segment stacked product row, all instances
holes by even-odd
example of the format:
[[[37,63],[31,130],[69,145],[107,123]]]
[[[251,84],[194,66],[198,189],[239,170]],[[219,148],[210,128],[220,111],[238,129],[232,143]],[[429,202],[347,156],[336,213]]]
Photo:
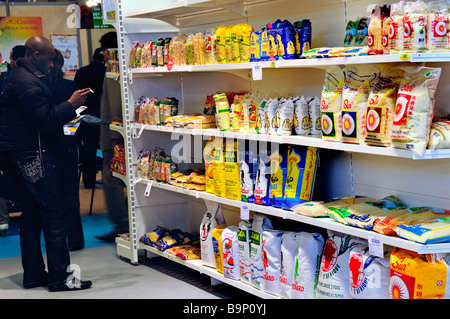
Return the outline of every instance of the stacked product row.
[[[329,231],[325,233],[317,229],[283,230],[274,228],[270,219],[256,213],[252,220],[239,222],[239,226],[233,225],[227,226],[218,204],[208,206],[208,212],[204,215],[200,229],[201,253],[202,265],[214,268],[226,278],[241,281],[267,293],[287,299],[412,299],[449,298],[447,278],[450,264],[450,256],[446,254],[419,255],[403,249],[391,248],[376,254],[369,252],[368,242],[348,235]]]

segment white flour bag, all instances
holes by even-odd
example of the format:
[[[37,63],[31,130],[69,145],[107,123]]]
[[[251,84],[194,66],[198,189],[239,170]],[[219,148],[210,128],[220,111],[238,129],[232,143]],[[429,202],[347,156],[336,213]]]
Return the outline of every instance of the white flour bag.
[[[279,297],[286,299],[290,299],[293,280],[295,260],[297,249],[296,232],[284,232],[281,239],[281,261],[279,293]]]
[[[262,289],[263,285],[264,275],[263,245],[263,231],[269,229],[273,228],[270,220],[262,215],[256,214],[254,216],[251,233],[250,255],[251,265],[251,285],[258,289]]]
[[[316,96],[317,97],[307,97],[306,99],[308,102],[308,108],[310,124],[310,135],[317,137],[320,137],[322,133],[322,124],[321,115],[320,102],[321,104],[320,98]]]
[[[434,113],[434,104],[436,91],[441,72],[441,68],[417,67],[401,67],[405,72],[405,79],[401,84],[398,91],[391,135],[392,145],[397,148],[410,149],[419,155],[423,155],[429,140],[430,128]]]
[[[324,246],[324,238],[318,233],[298,232],[296,238],[297,251],[295,257],[295,263],[293,275],[293,280],[291,294],[291,299],[312,299],[316,298],[317,288],[317,282],[321,261],[322,254]]]
[[[239,248],[238,233],[239,229],[238,226],[232,225],[225,228],[222,233],[222,244],[223,266],[223,271],[224,277],[236,280],[240,280],[239,263]]]
[[[318,281],[317,293],[316,298],[321,299],[350,299],[350,284],[349,280],[350,272],[348,261],[351,248],[360,243],[351,236],[338,233],[332,231],[328,231],[329,238],[326,241],[322,257]]]
[[[212,230],[219,225],[225,225],[225,220],[222,213],[221,208],[219,203],[209,201],[205,201],[207,206],[207,211],[204,215],[200,227],[201,254],[202,265],[211,267],[215,268],[216,264],[214,255],[214,251],[212,239]]]
[[[239,224],[238,240],[239,242],[239,262],[240,280],[248,284],[252,283],[251,282],[251,272],[250,249],[250,238],[251,234],[252,226],[251,222],[245,221],[241,221]]]
[[[263,254],[264,276],[264,280],[263,289],[264,291],[273,295],[278,295],[279,291],[279,283],[281,264],[281,244],[283,232],[284,231],[268,229],[263,231]]]
[[[302,97],[294,97],[294,129],[296,135],[309,135],[311,132],[310,123],[309,108],[308,103],[305,97],[301,96]]]
[[[358,299],[389,299],[389,286],[390,270],[389,265],[390,255],[393,250],[385,251],[383,258],[370,255],[368,245],[362,244],[353,247],[350,252],[349,260],[350,276],[350,293],[353,298]]]

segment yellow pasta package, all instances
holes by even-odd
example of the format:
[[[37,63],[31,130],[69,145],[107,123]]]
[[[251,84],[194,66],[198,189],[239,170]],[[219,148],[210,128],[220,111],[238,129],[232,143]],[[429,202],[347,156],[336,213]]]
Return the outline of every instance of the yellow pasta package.
[[[212,161],[212,167],[214,176],[213,177],[213,186],[215,196],[225,197],[225,167],[223,149],[224,151],[224,142],[223,138],[215,138],[213,142]]]
[[[225,152],[224,156],[225,162],[225,197],[230,199],[237,200],[241,199],[240,171],[240,165],[238,147],[238,141],[233,141],[227,140],[225,144]]]
[[[236,26],[230,26],[230,42],[231,60],[230,62],[236,63],[240,62],[239,42],[238,36],[240,27],[239,25],[234,25]]]
[[[223,274],[223,256],[222,239],[222,235],[223,231],[226,227],[226,225],[217,225],[212,231],[212,241],[216,265],[216,269],[219,273]]]
[[[230,108],[227,96],[225,93],[220,93],[222,94],[217,94],[213,97],[215,102],[216,108],[216,118],[217,126],[220,131],[228,131],[230,128]]]
[[[216,31],[215,37],[216,49],[216,61],[219,65],[220,64],[226,63],[226,35],[227,27],[225,26],[220,26]]]
[[[240,61],[243,62],[249,62],[250,60],[250,54],[251,38],[251,34],[253,30],[253,27],[247,24],[239,24],[239,31],[238,35],[239,47]]]
[[[423,255],[403,249],[395,248],[390,257],[390,272],[389,291],[391,299],[448,299],[450,296],[447,288],[449,280],[449,268],[450,258],[449,254],[431,254]]]

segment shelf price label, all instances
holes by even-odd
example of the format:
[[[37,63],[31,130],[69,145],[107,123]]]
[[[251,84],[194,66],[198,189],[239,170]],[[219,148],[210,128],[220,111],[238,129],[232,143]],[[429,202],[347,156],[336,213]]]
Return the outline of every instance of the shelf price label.
[[[369,235],[368,237],[369,253],[377,257],[383,258],[384,256],[383,241],[381,238]]]
[[[259,63],[255,63],[252,67],[253,80],[262,80],[262,68],[260,64]]]
[[[405,61],[409,61],[411,58],[410,54],[406,53],[400,55],[400,60]]]
[[[149,180],[146,187],[144,194],[147,198],[148,197],[150,196],[150,192],[153,184],[153,181],[151,180]]]
[[[240,218],[243,220],[249,220],[249,205],[247,204],[243,204],[241,205]]]

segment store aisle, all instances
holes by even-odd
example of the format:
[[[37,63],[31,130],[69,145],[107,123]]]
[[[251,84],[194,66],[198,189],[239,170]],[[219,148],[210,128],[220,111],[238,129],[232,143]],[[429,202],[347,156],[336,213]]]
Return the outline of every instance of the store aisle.
[[[79,265],[81,272],[81,277],[93,281],[93,286],[89,289],[82,291],[49,293],[45,286],[27,290],[22,288],[22,270],[20,257],[1,259],[0,282],[0,299],[138,299],[142,298],[153,299],[208,299],[251,298],[252,296],[227,285],[210,286],[209,276],[204,275],[160,257],[152,259],[134,266],[127,261],[119,258],[115,251],[115,246],[102,246],[104,247],[88,248],[71,253],[72,263]]]

